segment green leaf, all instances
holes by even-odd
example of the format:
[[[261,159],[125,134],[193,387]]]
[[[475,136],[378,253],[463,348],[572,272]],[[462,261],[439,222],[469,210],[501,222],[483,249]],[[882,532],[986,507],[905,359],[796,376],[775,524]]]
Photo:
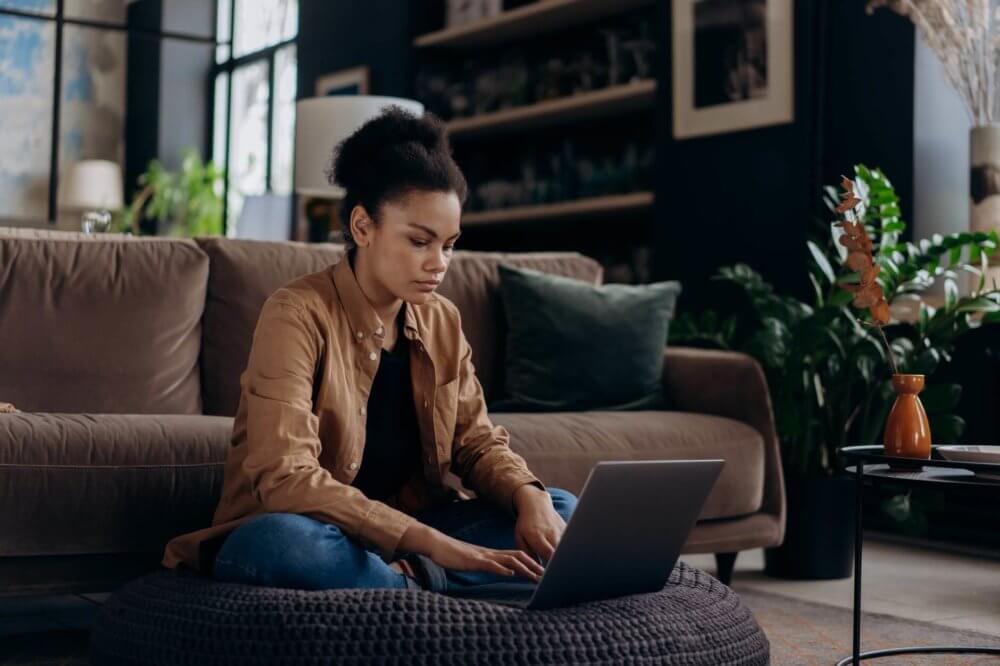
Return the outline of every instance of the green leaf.
[[[956,282],[952,279],[948,279],[944,281],[945,305],[946,309],[951,309],[955,307],[958,299],[958,287]]]
[[[807,245],[817,266],[831,284],[836,283],[836,278],[834,270],[823,252],[814,242],[808,240]]]
[[[957,406],[962,394],[962,386],[952,383],[944,383],[942,384],[933,384],[920,393],[919,397],[927,412],[947,412],[954,409]]]
[[[936,415],[930,422],[933,441],[937,444],[952,444],[958,441],[965,429],[965,421],[957,415],[953,414]]]
[[[963,252],[963,247],[959,245],[952,247],[949,251],[949,256],[948,260],[950,265],[957,265],[961,260]]]

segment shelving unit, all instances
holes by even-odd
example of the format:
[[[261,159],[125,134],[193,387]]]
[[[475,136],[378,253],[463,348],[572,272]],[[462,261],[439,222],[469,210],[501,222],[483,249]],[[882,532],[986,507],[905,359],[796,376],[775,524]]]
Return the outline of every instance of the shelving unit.
[[[472,117],[456,119],[446,123],[451,137],[461,138],[479,135],[494,134],[604,117],[651,107],[655,104],[656,82],[650,79],[577,94],[569,97],[550,100],[526,106],[507,109]]]
[[[557,161],[562,159],[579,160],[557,168],[570,170],[570,179],[577,179],[581,159],[595,159],[564,145],[566,138],[580,136],[581,142],[607,154],[631,144],[643,152],[636,182],[645,190],[505,208],[469,211],[463,214],[464,242],[469,249],[517,251],[552,248],[581,251],[601,261],[610,274],[616,270],[625,282],[648,273],[640,267],[648,253],[654,194],[649,183],[648,145],[655,140],[653,117],[657,101],[657,80],[648,78],[466,117],[458,117],[446,122],[461,167],[467,157],[477,180],[488,180],[491,167],[503,170],[522,142],[531,153],[531,142],[540,142],[538,148]],[[586,46],[579,37],[588,33],[601,43],[600,30],[618,31],[622,40],[635,40],[639,32],[631,18],[621,16],[632,12],[648,25],[656,15],[651,9],[658,0],[537,0],[487,19],[423,34],[412,41],[414,58],[431,62],[491,58],[509,45],[511,51],[532,53],[552,39],[552,56],[572,64]],[[607,221],[627,221],[630,232],[609,242],[600,239],[597,229]],[[598,191],[585,181],[566,190],[567,194]],[[648,142],[637,124],[650,123]],[[626,67],[625,78],[636,70]],[[568,44],[565,57],[560,43]],[[624,155],[607,159],[626,160]],[[574,86],[559,86],[565,92]]]
[[[432,47],[458,49],[479,48],[533,36],[554,30],[568,28],[596,19],[652,4],[656,0],[537,0],[537,1],[483,20],[422,35],[414,40],[414,46],[418,48]]]
[[[466,226],[478,226],[508,223],[565,218],[590,218],[611,215],[618,215],[637,211],[648,208],[653,204],[653,192],[643,191],[625,194],[602,196],[548,204],[516,207],[463,214],[462,224]]]

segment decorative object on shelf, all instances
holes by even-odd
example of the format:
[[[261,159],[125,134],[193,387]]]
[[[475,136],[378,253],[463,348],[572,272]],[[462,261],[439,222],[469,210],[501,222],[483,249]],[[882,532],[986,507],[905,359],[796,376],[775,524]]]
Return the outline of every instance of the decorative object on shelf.
[[[143,234],[179,236],[200,236],[219,235],[223,233],[222,196],[224,173],[210,161],[203,163],[197,149],[186,149],[183,154],[180,172],[168,171],[158,160],[152,160],[145,173],[139,176],[138,183],[142,188],[127,207],[122,210],[118,225],[120,229],[138,235]]]
[[[919,315],[913,323],[894,321],[885,331],[897,371],[891,367],[885,344],[876,327],[861,325],[849,305],[861,291],[857,259],[850,259],[840,225],[822,223],[806,246],[810,255],[809,275],[813,296],[806,301],[778,293],[746,264],[720,269],[717,279],[729,317],[710,310],[680,316],[671,329],[672,342],[744,351],[760,361],[771,391],[788,492],[789,519],[785,546],[767,554],[770,572],[810,570],[799,556],[819,555],[814,542],[794,531],[812,524],[837,525],[839,507],[845,506],[843,488],[838,490],[835,477],[841,466],[836,450],[851,442],[876,443],[883,438],[886,419],[896,397],[891,382],[893,374],[921,374],[931,379],[939,367],[950,360],[957,338],[985,321],[1000,320],[1000,289],[985,289],[986,258],[997,250],[997,233],[965,233],[907,242],[900,240],[906,229],[892,185],[881,171],[857,165],[851,188],[859,219],[872,243],[876,283],[890,309],[902,301],[919,300]],[[965,423],[954,413],[962,387],[941,381],[920,395],[938,442],[954,442],[960,437]],[[946,285],[944,305],[935,309],[923,302],[920,295],[940,280]],[[960,297],[955,282],[959,269],[979,276],[979,289]],[[830,486],[828,498],[815,498],[815,512],[825,507],[832,516],[797,514],[812,501],[810,494],[822,484]],[[827,187],[824,201],[833,214],[843,203],[835,187]],[[824,555],[838,562],[851,559],[844,552]],[[839,287],[847,280],[860,288],[854,294]],[[831,571],[818,565],[816,571]]]
[[[383,109],[389,106],[398,106],[417,115],[423,115],[424,106],[416,101],[397,97],[358,95],[332,95],[299,100],[296,105],[295,168],[295,190],[300,196],[339,200],[344,196],[343,190],[330,182],[328,176],[334,148],[367,121],[379,115]],[[312,225],[312,220],[320,220],[329,225],[324,229],[309,229],[308,238],[325,240],[331,229],[337,226],[337,207],[333,206],[332,217],[306,215],[308,224]],[[297,233],[296,237],[303,237],[304,233]]]
[[[793,118],[793,14],[792,0],[673,0],[673,53],[674,137],[680,139],[791,122]]]
[[[446,0],[446,27],[451,28],[490,18],[499,15],[503,10],[503,0]]]
[[[969,141],[970,155],[970,229],[980,233],[1000,228],[1000,118],[997,95],[1000,88],[1000,16],[992,2],[968,3],[958,0],[869,0],[865,8],[870,15],[879,7],[886,7],[910,20],[923,40],[937,56],[942,64],[946,77],[962,99],[972,124]]]
[[[123,207],[122,175],[120,167],[117,163],[105,160],[82,160],[71,165],[62,181],[59,193],[59,209],[69,212],[77,212],[81,214],[80,229],[86,233],[104,232],[112,230],[112,211],[117,211]]]
[[[315,91],[316,97],[347,95],[368,95],[370,87],[370,71],[368,66],[360,66],[333,72],[316,78]]]
[[[497,52],[489,52],[462,60],[433,58],[418,67],[414,95],[444,120],[487,114],[500,109],[520,107],[642,80],[652,80],[652,65],[656,42],[650,37],[652,20],[646,11],[616,19],[610,26],[585,28],[562,38],[551,46],[533,47],[518,44]]]

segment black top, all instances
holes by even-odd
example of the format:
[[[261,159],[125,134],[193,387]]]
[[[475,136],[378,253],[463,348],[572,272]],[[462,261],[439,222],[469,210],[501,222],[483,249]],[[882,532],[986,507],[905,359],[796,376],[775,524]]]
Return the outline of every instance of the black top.
[[[412,390],[408,339],[400,331],[393,351],[381,350],[381,358],[372,386],[367,405],[366,438],[361,467],[352,485],[360,489],[369,499],[384,500],[398,492],[419,466],[421,444]]]

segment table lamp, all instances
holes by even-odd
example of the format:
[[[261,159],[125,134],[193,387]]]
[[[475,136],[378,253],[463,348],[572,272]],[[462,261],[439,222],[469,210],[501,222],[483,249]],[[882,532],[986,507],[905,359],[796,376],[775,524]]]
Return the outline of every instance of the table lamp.
[[[421,103],[408,99],[383,96],[355,95],[333,95],[299,100],[296,105],[295,174],[295,190],[298,195],[315,198],[341,200],[345,193],[339,186],[333,185],[328,181],[326,172],[331,166],[334,148],[363,125],[367,121],[379,115],[386,106],[396,105],[418,116],[423,114],[424,108]],[[332,211],[332,219],[324,221],[325,230],[319,236],[310,231],[310,240],[327,240],[326,236],[331,228],[336,228],[336,218],[339,205],[323,208]]]
[[[59,195],[59,209],[68,211],[81,212],[81,229],[86,233],[109,231],[111,224],[111,210],[117,210],[123,207],[123,194],[121,170],[118,164],[107,160],[83,160],[70,165],[61,184]]]

